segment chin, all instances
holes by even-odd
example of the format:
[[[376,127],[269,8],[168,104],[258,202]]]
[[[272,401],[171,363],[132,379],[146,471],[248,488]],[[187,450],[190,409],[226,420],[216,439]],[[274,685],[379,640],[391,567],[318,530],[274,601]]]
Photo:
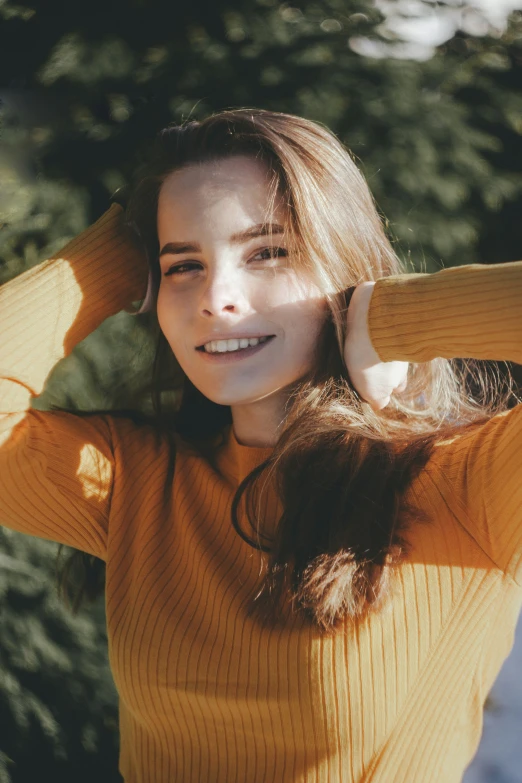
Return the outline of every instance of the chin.
[[[208,394],[202,391],[202,394],[213,403],[224,406],[235,406],[239,405],[250,404],[260,399],[257,395],[245,397],[244,395],[232,394],[216,394],[215,392]]]
[[[219,405],[226,406],[235,406],[252,404],[266,398],[280,390],[280,385],[272,389],[241,390],[228,390],[216,391],[215,387],[211,390],[203,387],[198,387],[200,392],[212,402]]]

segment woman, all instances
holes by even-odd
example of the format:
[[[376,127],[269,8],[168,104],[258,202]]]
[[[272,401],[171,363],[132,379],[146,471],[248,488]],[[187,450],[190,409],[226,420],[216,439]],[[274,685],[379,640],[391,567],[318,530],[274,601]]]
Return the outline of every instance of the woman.
[[[294,116],[256,110],[233,110],[161,132],[153,159],[133,189],[125,216],[149,259],[129,241],[117,204],[59,254],[0,288],[3,433],[0,452],[0,520],[7,526],[72,546],[106,563],[106,600],[110,661],[120,699],[120,770],[127,783],[182,781],[416,781],[459,781],[480,740],[483,702],[509,650],[522,600],[522,405],[509,409],[506,398],[473,403],[454,357],[522,361],[522,262],[446,269],[434,274],[405,274],[385,236],[367,186],[346,150],[324,127]],[[55,363],[106,318],[142,298],[141,311],[157,314],[159,341],[154,370],[180,385],[181,405],[167,427],[158,390],[153,422],[107,413],[39,412],[28,407]]]

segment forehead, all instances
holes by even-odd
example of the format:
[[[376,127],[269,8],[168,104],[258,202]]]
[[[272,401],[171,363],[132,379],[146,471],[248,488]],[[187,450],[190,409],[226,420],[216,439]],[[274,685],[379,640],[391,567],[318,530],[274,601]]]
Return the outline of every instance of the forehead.
[[[284,223],[285,212],[279,195],[271,204],[270,172],[264,163],[252,157],[239,155],[221,160],[189,164],[167,176],[160,189],[158,205],[158,232],[160,236],[166,233],[186,233],[189,229],[231,231],[245,228],[253,223],[270,222]]]

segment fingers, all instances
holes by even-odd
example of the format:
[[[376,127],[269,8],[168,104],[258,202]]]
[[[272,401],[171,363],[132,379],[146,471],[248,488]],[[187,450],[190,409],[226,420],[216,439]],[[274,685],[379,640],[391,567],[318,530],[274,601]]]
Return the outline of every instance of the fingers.
[[[391,399],[390,395],[383,400],[378,402],[374,400],[369,402],[370,407],[375,411],[378,411],[384,409],[389,404],[391,400]]]

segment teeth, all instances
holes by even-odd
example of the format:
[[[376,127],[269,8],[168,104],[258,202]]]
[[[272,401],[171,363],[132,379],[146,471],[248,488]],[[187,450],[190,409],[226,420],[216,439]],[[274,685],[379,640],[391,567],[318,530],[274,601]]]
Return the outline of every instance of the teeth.
[[[204,345],[204,350],[209,353],[226,352],[232,352],[259,344],[261,342],[268,340],[268,337],[263,337],[261,338],[245,338],[224,340],[212,341]]]

